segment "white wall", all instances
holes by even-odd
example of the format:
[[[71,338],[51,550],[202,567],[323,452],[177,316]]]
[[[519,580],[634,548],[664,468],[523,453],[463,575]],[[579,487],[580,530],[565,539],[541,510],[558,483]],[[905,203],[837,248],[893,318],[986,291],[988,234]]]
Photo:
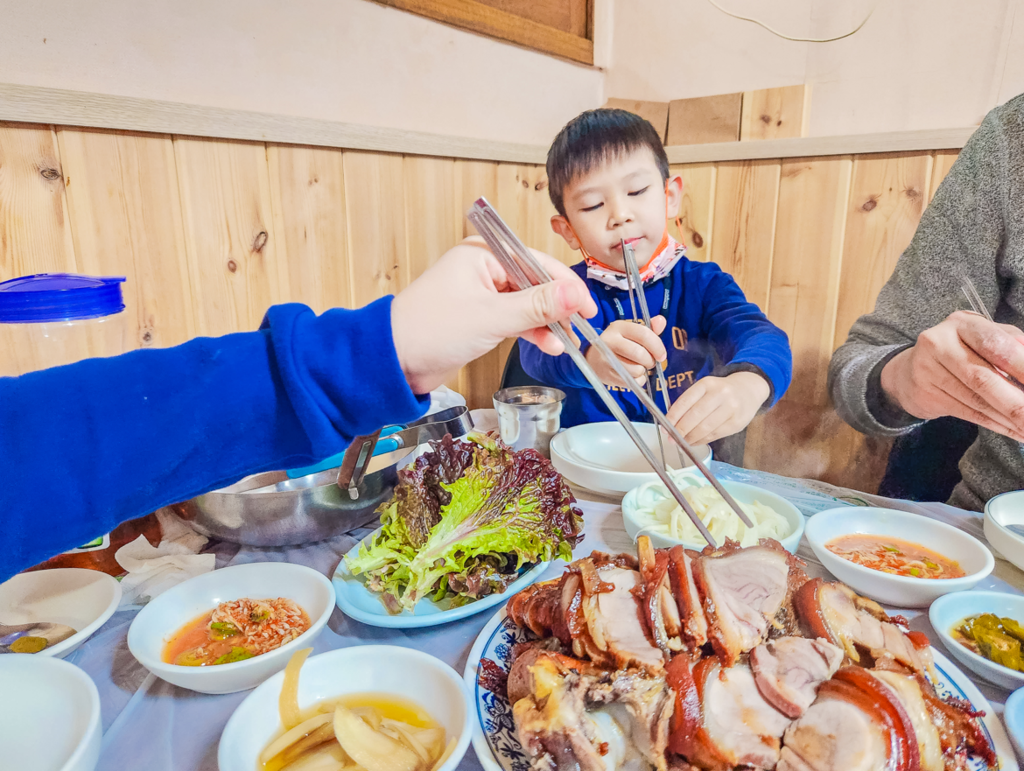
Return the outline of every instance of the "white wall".
[[[459,30],[364,0],[173,0],[0,0],[0,82],[44,86],[317,118],[478,138],[546,144],[569,118],[603,102],[603,73]]]
[[[750,23],[727,17],[705,0],[617,0],[614,11],[615,25],[605,91],[608,96],[666,101],[673,99],[805,83],[812,84],[810,135],[820,136],[977,125],[987,110],[1024,90],[1024,0],[720,0],[720,4],[733,12],[756,17],[792,36],[827,37],[850,30],[876,5],[876,10],[864,28],[851,37],[834,43],[816,44],[785,41]]]

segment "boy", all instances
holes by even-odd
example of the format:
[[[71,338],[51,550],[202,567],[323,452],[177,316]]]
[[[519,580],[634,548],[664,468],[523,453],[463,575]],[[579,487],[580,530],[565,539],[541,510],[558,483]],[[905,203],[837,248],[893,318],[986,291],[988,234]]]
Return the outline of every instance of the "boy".
[[[760,409],[772,406],[790,385],[792,358],[786,334],[769,322],[757,306],[748,302],[734,280],[714,264],[688,261],[684,247],[669,236],[666,220],[677,215],[682,196],[682,179],[670,176],[666,153],[658,134],[646,120],[623,110],[600,109],[582,113],[563,128],[548,151],[549,194],[558,214],[551,219],[552,228],[585,258],[572,269],[584,278],[600,310],[591,322],[637,382],[645,385],[647,370],[667,359],[665,370],[671,408],[667,414],[690,444],[710,442],[743,430]],[[568,355],[550,356],[523,341],[520,360],[526,373],[567,393],[561,419],[563,427],[613,418]],[[586,358],[631,420],[651,422],[649,414],[619,379],[599,351],[583,342]],[[654,330],[633,322],[620,241],[633,245]],[[662,409],[665,401],[659,392],[654,399]]]

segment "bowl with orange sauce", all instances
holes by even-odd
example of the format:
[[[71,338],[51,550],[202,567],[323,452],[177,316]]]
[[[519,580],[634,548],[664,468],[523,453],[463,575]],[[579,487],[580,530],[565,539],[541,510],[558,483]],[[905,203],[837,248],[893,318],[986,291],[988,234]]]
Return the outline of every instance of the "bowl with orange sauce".
[[[234,566],[197,576],[157,596],[139,613],[129,629],[128,646],[135,658],[155,675],[173,684],[202,693],[221,694],[251,689],[285,667],[294,650],[311,645],[325,625],[335,606],[334,590],[329,578],[306,566],[284,563],[254,563]]]
[[[843,507],[823,511],[811,517],[806,526],[805,535],[813,551],[826,569],[860,594],[898,608],[926,607],[942,595],[972,588],[992,572],[995,560],[988,548],[976,538],[950,525],[920,515],[891,509],[868,507]]]

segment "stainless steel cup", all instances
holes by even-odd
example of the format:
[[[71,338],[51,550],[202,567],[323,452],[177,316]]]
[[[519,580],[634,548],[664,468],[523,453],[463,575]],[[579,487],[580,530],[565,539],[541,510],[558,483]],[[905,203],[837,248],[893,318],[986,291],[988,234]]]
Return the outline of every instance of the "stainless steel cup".
[[[493,396],[493,403],[498,416],[501,439],[515,450],[532,448],[549,458],[549,443],[560,427],[560,414],[566,393],[556,388],[537,386],[519,386],[499,390]]]

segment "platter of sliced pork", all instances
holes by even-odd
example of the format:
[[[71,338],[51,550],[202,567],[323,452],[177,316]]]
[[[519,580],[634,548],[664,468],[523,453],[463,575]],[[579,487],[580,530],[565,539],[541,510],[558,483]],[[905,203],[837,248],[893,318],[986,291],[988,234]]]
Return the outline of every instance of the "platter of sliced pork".
[[[927,637],[841,583],[806,576],[803,563],[770,538],[744,549],[731,542],[716,550],[655,549],[641,537],[637,555],[594,553],[571,564],[560,578],[532,585],[513,596],[480,633],[465,671],[478,715],[474,747],[487,771],[721,771],[736,769],[791,771],[1015,771],[1018,767],[1005,732],[984,697],[952,663],[930,647]]]

